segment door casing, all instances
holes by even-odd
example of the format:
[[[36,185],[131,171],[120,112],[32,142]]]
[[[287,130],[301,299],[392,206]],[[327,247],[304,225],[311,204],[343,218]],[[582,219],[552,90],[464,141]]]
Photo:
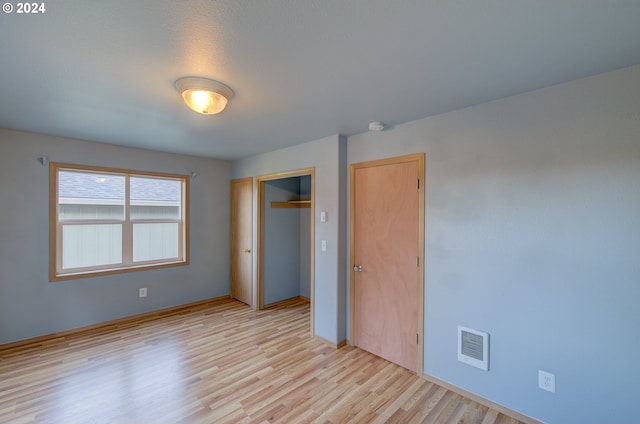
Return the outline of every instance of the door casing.
[[[256,254],[257,262],[257,281],[255,287],[257,303],[254,309],[259,310],[264,309],[264,243],[265,209],[264,201],[265,195],[265,182],[267,181],[309,175],[311,178],[311,194],[310,245],[310,316],[311,336],[314,337],[314,289],[315,283],[314,279],[315,273],[315,167],[305,168],[262,175],[256,177],[256,184],[258,189],[257,198],[258,219],[257,222],[257,250]]]

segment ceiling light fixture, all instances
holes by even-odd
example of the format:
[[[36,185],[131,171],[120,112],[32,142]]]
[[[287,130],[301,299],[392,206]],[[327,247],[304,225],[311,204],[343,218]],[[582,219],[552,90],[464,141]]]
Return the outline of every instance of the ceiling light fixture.
[[[210,115],[217,114],[223,111],[229,101],[234,95],[233,90],[226,85],[217,81],[200,77],[186,77],[177,80],[175,84],[176,88],[181,94],[187,106],[196,112],[206,115]]]

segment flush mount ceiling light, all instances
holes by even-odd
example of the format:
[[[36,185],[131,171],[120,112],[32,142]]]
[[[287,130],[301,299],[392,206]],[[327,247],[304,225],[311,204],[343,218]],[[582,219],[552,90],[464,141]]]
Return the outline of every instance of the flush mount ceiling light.
[[[175,86],[181,94],[187,106],[196,112],[207,115],[217,114],[223,111],[229,101],[234,95],[233,90],[226,85],[217,81],[200,77],[187,77],[176,80]]]

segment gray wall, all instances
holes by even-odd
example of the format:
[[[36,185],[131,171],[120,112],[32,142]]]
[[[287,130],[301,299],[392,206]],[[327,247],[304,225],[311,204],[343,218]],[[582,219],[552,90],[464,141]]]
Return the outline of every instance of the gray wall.
[[[229,294],[229,187],[230,163],[223,161],[148,151],[0,129],[0,343],[12,341],[75,328],[166,307]],[[48,278],[49,253],[48,248],[48,195],[49,179],[48,168],[39,164],[36,158],[47,154],[52,161],[129,169],[186,174],[196,170],[197,178],[191,181],[191,234],[190,238],[191,264],[187,266],[49,283]],[[139,287],[148,287],[148,298],[138,298]]]
[[[299,208],[299,219],[300,223],[299,230],[299,245],[300,253],[299,276],[299,295],[304,297],[310,300],[310,255],[311,235],[310,231],[311,219],[311,208]],[[304,199],[309,199],[311,195],[311,176],[299,176],[300,188],[300,197]]]
[[[638,421],[637,402],[640,342],[638,299],[640,295],[640,66],[629,68],[488,103],[401,125],[381,133],[363,133],[348,138],[348,161],[353,163],[426,151],[425,372],[508,407],[550,423],[617,423]],[[485,372],[456,361],[456,326],[460,324],[491,333],[490,371]],[[556,394],[537,389],[537,370],[546,370],[556,375]]]
[[[278,301],[300,296],[300,216],[299,209],[277,208],[271,208],[271,201],[277,201],[284,202],[290,199],[298,198],[300,185],[299,179],[295,177],[265,182],[264,199],[264,215],[265,219],[264,238],[264,304],[267,305]]]

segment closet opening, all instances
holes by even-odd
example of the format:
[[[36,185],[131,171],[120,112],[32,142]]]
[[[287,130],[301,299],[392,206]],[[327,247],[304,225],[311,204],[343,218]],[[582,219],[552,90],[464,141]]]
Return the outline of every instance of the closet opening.
[[[310,302],[311,314],[311,335],[313,335],[314,277],[314,218],[315,214],[314,195],[314,167],[260,176],[256,178],[258,189],[258,216],[257,265],[258,269],[256,293],[258,310],[279,304],[288,300],[301,298]]]

